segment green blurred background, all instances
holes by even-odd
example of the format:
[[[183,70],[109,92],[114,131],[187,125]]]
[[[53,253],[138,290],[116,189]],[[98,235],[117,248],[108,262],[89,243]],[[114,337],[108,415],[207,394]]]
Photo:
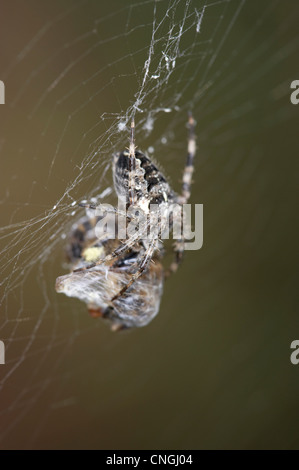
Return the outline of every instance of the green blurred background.
[[[290,83],[299,77],[298,1],[255,0],[222,2],[173,2],[19,1],[1,2],[0,37],[0,78],[6,85],[6,104],[0,107],[2,304],[0,315],[0,338],[6,344],[6,364],[0,367],[0,448],[189,449],[298,448],[298,425],[299,367],[290,363],[290,343],[299,337],[297,309],[297,224],[296,207],[298,163],[297,148],[299,107],[290,103]],[[202,250],[187,253],[181,269],[166,283],[159,316],[145,328],[113,335],[104,322],[90,318],[83,303],[55,293],[55,278],[63,273],[63,235],[83,212],[70,203],[98,193],[111,185],[110,155],[127,145],[127,132],[116,133],[117,118],[127,115],[141,90],[141,112],[136,114],[137,144],[143,151],[153,145],[156,158],[179,191],[186,146],[186,114],[191,108],[197,122],[198,149],[191,202],[204,204],[204,244]],[[153,44],[151,71],[156,69],[167,47],[177,56],[174,71],[168,75],[162,58],[160,79],[144,79],[144,63]],[[150,114],[154,119],[154,130],[149,134],[142,128]],[[183,33],[177,51],[172,47],[181,24]],[[206,5],[199,32],[195,31],[204,4]],[[153,35],[154,17],[157,24],[169,13]],[[170,107],[172,112],[158,111]]]

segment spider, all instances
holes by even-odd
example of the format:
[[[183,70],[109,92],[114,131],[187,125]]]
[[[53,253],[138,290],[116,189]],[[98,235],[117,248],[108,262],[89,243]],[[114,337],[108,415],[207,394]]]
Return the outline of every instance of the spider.
[[[194,168],[193,163],[195,151],[194,119],[190,113],[188,124],[189,129],[188,150],[187,160],[184,171],[182,193],[180,196],[174,192],[163,175],[147,156],[141,152],[136,150],[134,134],[135,125],[133,120],[131,124],[131,135],[129,151],[124,151],[115,155],[113,161],[113,176],[115,191],[119,197],[125,197],[128,207],[133,206],[145,211],[148,214],[151,210],[152,205],[159,205],[160,209],[165,213],[174,202],[182,205],[187,203],[190,197],[191,191],[190,191],[192,176]],[[146,269],[155,252],[159,247],[159,238],[166,227],[158,225],[158,229],[155,234],[148,243],[143,242],[147,235],[147,224],[144,229],[127,239],[126,242],[104,258],[89,265],[75,270],[74,272],[85,271],[122,255],[137,244],[141,243],[145,246],[137,263],[138,268],[129,281],[117,294],[112,297],[112,302],[122,295],[142,274]],[[184,239],[178,239],[175,245],[175,260],[170,267],[171,272],[175,272],[182,259],[184,244]],[[90,204],[84,204],[85,208],[95,209],[95,206]]]
[[[112,164],[114,188],[118,197],[125,200],[126,209],[134,208],[135,213],[142,212],[146,215],[146,222],[141,225],[137,232],[130,233],[123,242],[119,239],[109,240],[104,238],[98,241],[92,230],[99,219],[99,216],[89,220],[85,218],[74,229],[68,249],[69,257],[74,269],[71,274],[57,279],[56,290],[85,300],[92,316],[103,316],[112,320],[117,329],[145,325],[158,313],[163,284],[163,279],[176,271],[183,258],[184,244],[183,236],[177,239],[174,245],[174,259],[167,271],[163,270],[161,259],[163,255],[161,248],[161,238],[168,222],[172,230],[176,215],[172,211],[173,203],[181,207],[188,202],[191,192],[191,181],[194,168],[193,163],[196,148],[194,128],[196,123],[189,112],[188,127],[188,152],[183,177],[182,191],[180,195],[174,192],[164,175],[150,159],[135,147],[135,125],[132,119],[129,149],[114,155]],[[93,210],[97,209],[96,205],[83,203],[79,206]],[[158,207],[159,211],[154,210]]]

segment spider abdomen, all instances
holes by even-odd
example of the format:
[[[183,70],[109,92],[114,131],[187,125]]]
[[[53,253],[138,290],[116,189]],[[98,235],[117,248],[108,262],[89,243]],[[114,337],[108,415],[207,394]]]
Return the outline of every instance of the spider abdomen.
[[[166,202],[174,198],[175,194],[167,182],[165,177],[152,161],[144,154],[136,150],[135,155],[135,188],[134,188],[137,199],[137,201],[141,199],[148,199],[149,204],[159,204],[162,202]],[[126,198],[127,202],[129,201],[129,185],[130,163],[130,155],[128,151],[124,151],[114,156],[113,167],[113,175],[116,192],[118,196]]]

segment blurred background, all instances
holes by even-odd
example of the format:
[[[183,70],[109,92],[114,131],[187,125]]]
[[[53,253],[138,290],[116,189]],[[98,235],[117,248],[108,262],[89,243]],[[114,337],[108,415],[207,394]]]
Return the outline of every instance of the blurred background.
[[[227,449],[298,448],[298,419],[299,367],[290,363],[291,341],[298,339],[297,255],[296,181],[298,172],[297,144],[299,107],[290,103],[290,83],[299,78],[299,5],[293,0],[169,1],[48,1],[1,1],[0,38],[0,78],[5,84],[5,105],[0,106],[0,133],[1,285],[0,338],[6,346],[6,364],[0,366],[0,445],[2,449],[34,448],[161,449]],[[204,205],[204,243],[201,250],[187,253],[178,273],[166,282],[159,315],[147,327],[117,334],[110,332],[107,323],[89,317],[85,305],[55,292],[55,278],[67,272],[64,263],[64,240],[74,222],[83,214],[76,201],[96,195],[112,186],[111,154],[128,145],[128,123],[136,111],[136,143],[161,165],[179,192],[186,151],[186,115],[190,108],[196,120],[197,150],[191,202]],[[112,194],[105,202],[116,202]]]

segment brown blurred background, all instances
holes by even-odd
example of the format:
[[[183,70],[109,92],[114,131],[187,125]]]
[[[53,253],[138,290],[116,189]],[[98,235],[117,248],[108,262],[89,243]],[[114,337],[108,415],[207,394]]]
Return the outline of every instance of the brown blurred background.
[[[167,81],[164,64],[159,79],[147,79],[144,89],[142,83],[152,37],[155,2],[26,1],[1,2],[0,37],[0,78],[6,85],[6,104],[0,107],[1,288],[0,337],[6,345],[6,364],[0,367],[0,448],[184,449],[191,448],[298,448],[298,417],[299,367],[290,363],[290,343],[299,337],[298,323],[296,182],[298,170],[297,144],[299,107],[290,103],[290,82],[299,78],[298,37],[299,6],[293,1],[259,0],[222,2],[206,8],[198,33],[195,7],[199,15],[204,2],[191,2],[186,11],[185,2],[157,2],[156,23],[169,13],[156,34],[150,72],[156,69],[170,38],[169,27],[173,22],[172,40],[183,25],[175,67]],[[144,94],[140,112],[136,114],[137,144],[143,151],[153,145],[156,159],[171,178],[174,187],[179,191],[186,146],[186,114],[191,108],[197,122],[198,150],[191,202],[204,204],[204,244],[202,250],[187,253],[181,269],[166,283],[159,315],[148,327],[114,335],[103,321],[90,318],[83,303],[54,292],[55,278],[67,271],[63,266],[63,236],[82,213],[72,202],[97,194],[112,184],[109,164],[111,153],[127,145],[127,132],[116,132],[118,117],[127,115],[140,89]],[[152,112],[155,127],[149,135],[142,128]],[[170,107],[169,114],[157,109]]]

